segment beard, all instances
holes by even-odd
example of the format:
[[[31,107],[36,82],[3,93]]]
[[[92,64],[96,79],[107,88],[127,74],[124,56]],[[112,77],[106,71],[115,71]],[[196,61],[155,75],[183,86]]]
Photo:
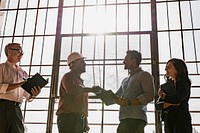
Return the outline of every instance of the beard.
[[[83,73],[86,72],[86,68],[84,67],[83,67],[80,69]]]
[[[124,70],[127,70],[128,68],[126,64],[124,66]]]

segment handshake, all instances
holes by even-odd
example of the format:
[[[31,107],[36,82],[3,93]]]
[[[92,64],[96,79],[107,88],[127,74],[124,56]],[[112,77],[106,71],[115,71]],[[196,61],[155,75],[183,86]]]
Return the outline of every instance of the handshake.
[[[95,94],[102,93],[100,92],[106,91],[104,89],[99,86],[92,86],[92,89]]]

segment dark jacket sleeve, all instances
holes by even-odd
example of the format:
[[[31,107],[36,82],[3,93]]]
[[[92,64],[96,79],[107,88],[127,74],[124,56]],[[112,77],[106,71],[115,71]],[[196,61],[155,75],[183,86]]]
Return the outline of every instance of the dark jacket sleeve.
[[[181,80],[177,82],[176,81],[176,86],[174,95],[166,95],[165,99],[163,100],[166,102],[175,104],[179,104],[183,102],[184,101],[188,102],[190,96],[190,92],[191,84],[189,80]]]

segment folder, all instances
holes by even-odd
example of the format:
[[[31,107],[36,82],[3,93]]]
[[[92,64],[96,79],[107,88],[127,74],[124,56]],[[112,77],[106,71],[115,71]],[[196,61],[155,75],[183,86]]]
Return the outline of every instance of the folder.
[[[25,90],[31,95],[32,95],[31,90],[34,86],[40,86],[40,88],[43,88],[48,82],[49,81],[45,79],[38,73],[35,74],[35,75],[30,78],[27,79],[27,80],[21,87]]]
[[[102,93],[97,93],[96,96],[102,100],[105,104],[105,105],[109,106],[107,105],[110,105],[117,103],[115,102],[115,98],[117,98],[117,96],[111,91],[113,90],[109,90],[105,91],[100,92]]]

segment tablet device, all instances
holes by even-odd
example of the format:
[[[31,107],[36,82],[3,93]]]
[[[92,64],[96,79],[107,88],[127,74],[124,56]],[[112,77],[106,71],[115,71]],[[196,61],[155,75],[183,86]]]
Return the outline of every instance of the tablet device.
[[[110,105],[117,103],[115,102],[115,98],[117,98],[117,96],[111,91],[113,90],[106,90],[108,91],[103,91],[100,93],[96,94],[96,96],[102,100],[105,104],[105,105],[109,106],[107,105]]]
[[[32,77],[27,79],[27,80],[21,87],[25,90],[31,95],[32,95],[31,90],[34,86],[40,86],[40,88],[44,87],[48,82],[49,81],[45,79],[38,73],[36,73],[36,74],[32,76]]]

